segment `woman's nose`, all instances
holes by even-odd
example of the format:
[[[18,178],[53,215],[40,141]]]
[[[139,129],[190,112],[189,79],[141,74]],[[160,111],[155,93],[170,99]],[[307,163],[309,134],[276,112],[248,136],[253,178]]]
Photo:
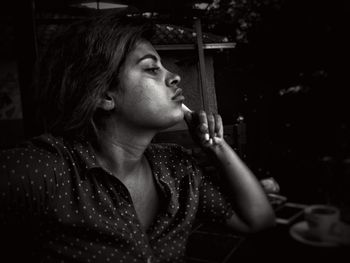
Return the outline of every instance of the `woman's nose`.
[[[167,73],[169,74],[166,80],[166,82],[167,86],[172,87],[178,85],[181,80],[181,77],[177,74],[171,72]]]

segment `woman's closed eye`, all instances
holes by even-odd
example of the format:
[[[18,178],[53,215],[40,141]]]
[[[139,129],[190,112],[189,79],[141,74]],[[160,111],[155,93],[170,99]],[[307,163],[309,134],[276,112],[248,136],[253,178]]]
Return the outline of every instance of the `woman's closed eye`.
[[[148,67],[150,68],[146,68],[145,71],[152,74],[157,74],[159,72],[160,68],[161,67]]]

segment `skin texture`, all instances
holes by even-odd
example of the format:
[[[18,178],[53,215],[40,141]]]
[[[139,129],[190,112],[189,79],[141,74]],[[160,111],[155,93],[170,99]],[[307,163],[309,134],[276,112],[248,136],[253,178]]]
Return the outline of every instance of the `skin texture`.
[[[274,225],[274,214],[265,194],[258,181],[246,165],[226,142],[223,136],[223,124],[220,115],[214,115],[203,111],[195,112],[184,112],[182,108],[184,97],[177,85],[180,81],[180,77],[164,68],[159,56],[151,44],[146,41],[142,41],[137,44],[135,49],[128,55],[119,75],[119,84],[124,93],[116,92],[112,87],[101,100],[100,108],[109,112],[98,131],[98,138],[94,146],[98,160],[102,166],[123,182],[130,192],[137,213],[141,223],[145,229],[149,226],[158,210],[160,201],[158,196],[150,167],[144,155],[145,150],[156,133],[171,126],[184,119],[195,142],[212,157],[232,193],[232,200],[236,213],[227,221],[227,225],[236,231],[246,233],[254,232]]]
[[[180,81],[180,76],[168,71],[163,67],[159,56],[152,46],[148,42],[139,43],[136,50],[129,55],[120,74],[121,89],[125,91],[124,95],[119,101],[117,106],[120,110],[120,115],[127,118],[118,119],[118,124],[122,121],[134,126],[143,131],[154,130],[155,132],[171,126],[183,119],[183,113],[181,107],[181,100],[171,100],[178,88],[177,85]],[[138,114],[130,114],[130,109],[131,109]]]

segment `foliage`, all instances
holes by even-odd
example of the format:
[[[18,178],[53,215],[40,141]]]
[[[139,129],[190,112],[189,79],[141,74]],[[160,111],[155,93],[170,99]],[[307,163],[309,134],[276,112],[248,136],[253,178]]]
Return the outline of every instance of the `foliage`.
[[[285,0],[212,0],[208,3],[198,3],[194,5],[194,8],[201,9],[204,13],[203,17],[205,17],[208,30],[215,30],[215,31],[229,28],[228,33],[233,40],[238,43],[248,43],[248,33],[255,25],[261,21],[263,14],[267,10],[273,10],[280,9]]]

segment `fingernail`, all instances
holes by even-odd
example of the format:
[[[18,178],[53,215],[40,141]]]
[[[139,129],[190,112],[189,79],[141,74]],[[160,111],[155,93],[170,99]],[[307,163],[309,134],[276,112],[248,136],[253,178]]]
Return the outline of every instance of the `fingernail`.
[[[209,144],[212,145],[213,143],[213,139],[211,137],[209,140]]]
[[[204,136],[205,140],[208,141],[209,139],[209,134],[207,132]]]

